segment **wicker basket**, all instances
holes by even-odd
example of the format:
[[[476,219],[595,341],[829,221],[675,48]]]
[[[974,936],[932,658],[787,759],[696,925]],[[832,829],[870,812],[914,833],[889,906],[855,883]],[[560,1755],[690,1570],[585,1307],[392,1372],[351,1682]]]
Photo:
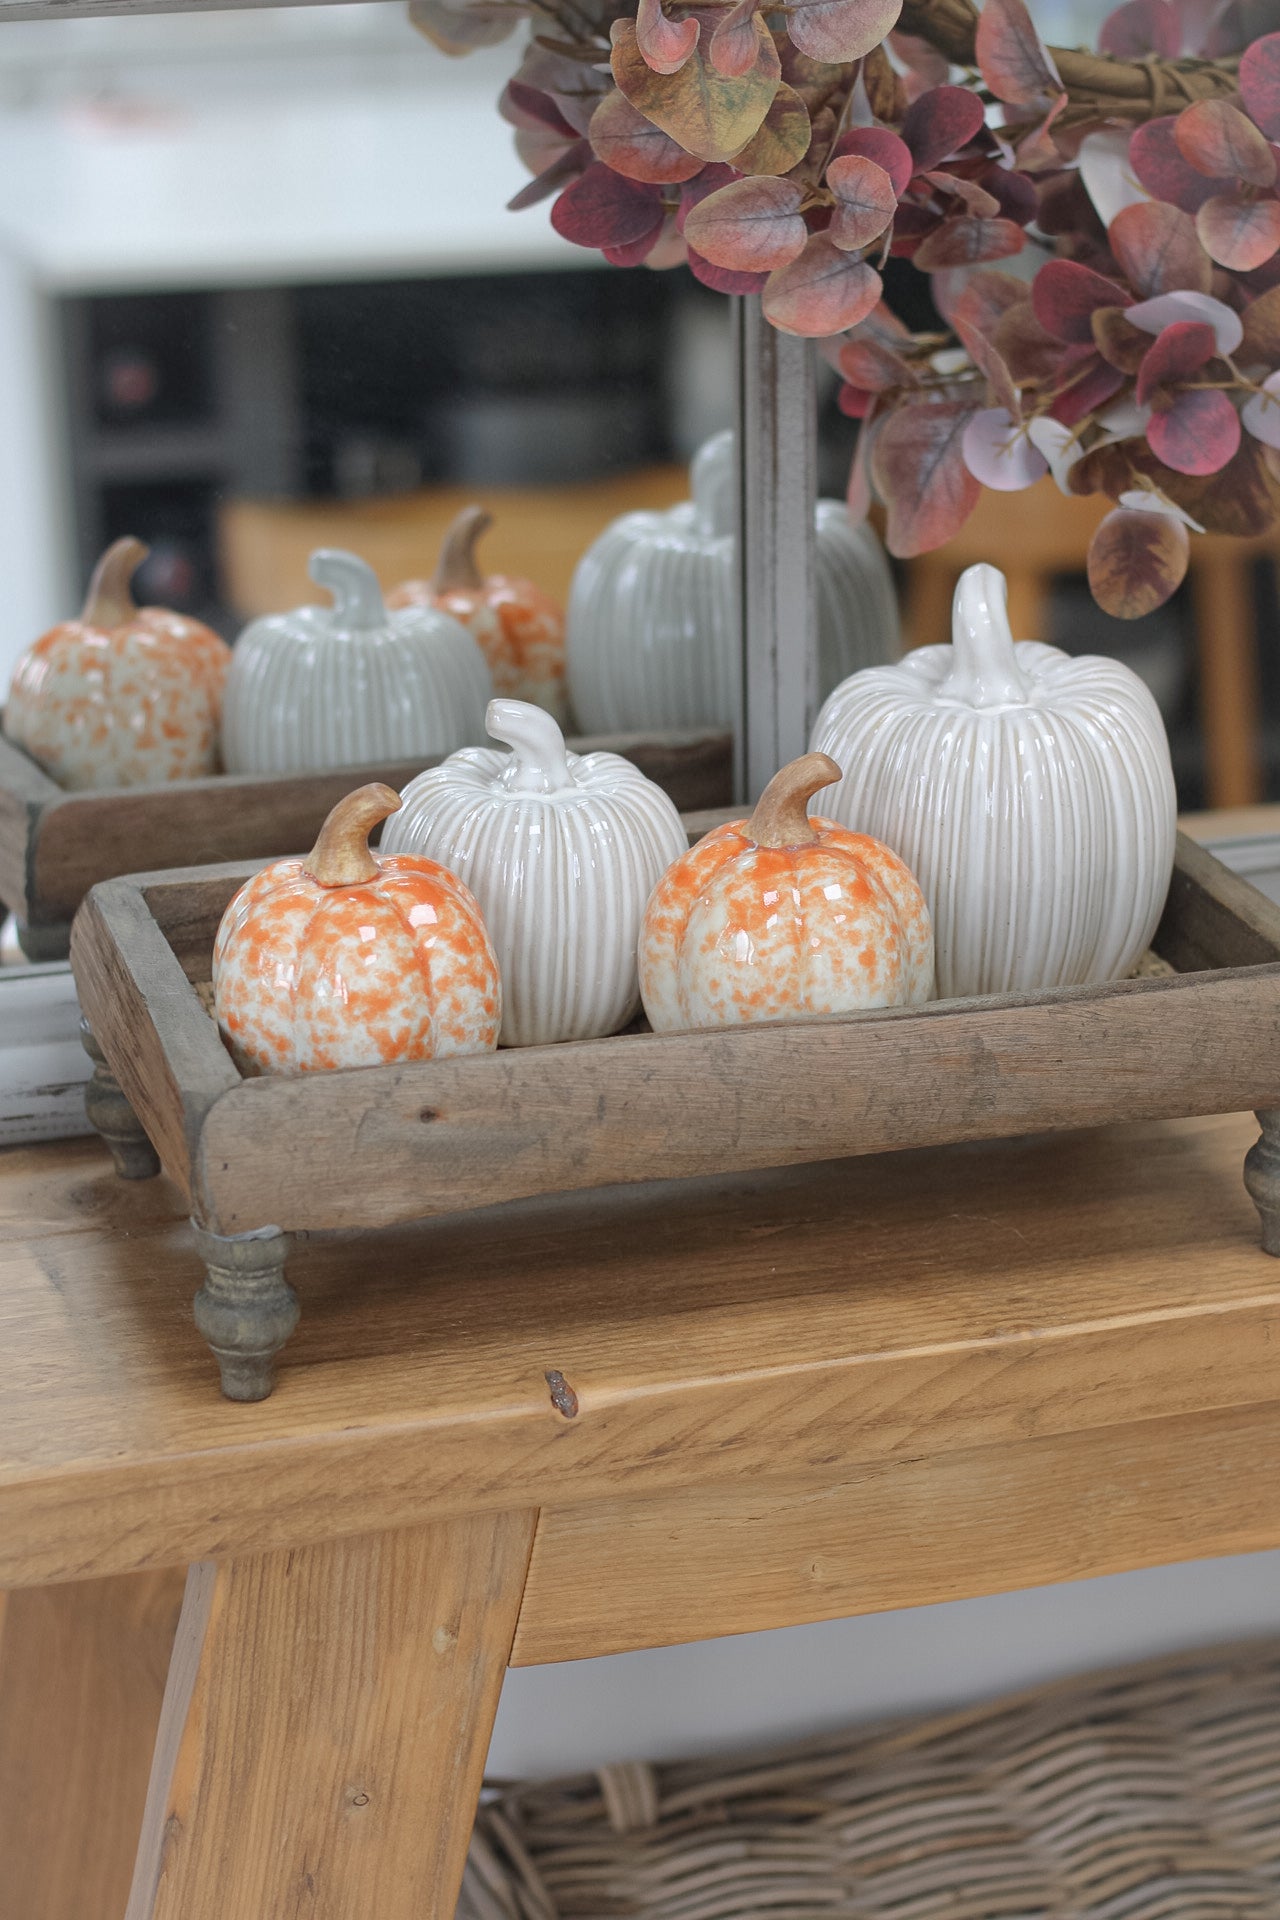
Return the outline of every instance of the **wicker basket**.
[[[1276,1920],[1280,1913],[1280,1640],[1165,1659],[1047,1688],[977,1709],[739,1757],[653,1767],[628,1763],[593,1775],[498,1789],[479,1812],[458,1920],[557,1920],[561,1916],[645,1916],[645,1920],[891,1920],[1033,1920],[1068,1915],[1074,1920]]]

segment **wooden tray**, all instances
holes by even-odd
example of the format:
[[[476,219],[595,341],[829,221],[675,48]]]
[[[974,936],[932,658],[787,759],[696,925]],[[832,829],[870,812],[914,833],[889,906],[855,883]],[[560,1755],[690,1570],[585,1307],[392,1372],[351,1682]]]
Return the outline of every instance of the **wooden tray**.
[[[23,949],[32,960],[66,959],[72,915],[95,883],[137,870],[141,859],[156,868],[270,859],[310,847],[327,813],[346,792],[375,779],[399,789],[431,762],[424,759],[309,775],[229,775],[126,789],[68,792],[0,733],[0,902],[18,918]],[[732,736],[702,732],[641,733],[571,739],[568,745],[579,753],[603,748],[625,754],[687,810],[727,805],[732,793]]]
[[[297,1303],[283,1276],[289,1232],[373,1228],[552,1191],[769,1167],[857,1154],[1109,1123],[1257,1108],[1264,1130],[1245,1167],[1268,1252],[1280,1252],[1280,908],[1180,835],[1173,884],[1145,976],[1105,986],[935,1003],[919,1008],[750,1028],[658,1036],[641,1030],[598,1041],[291,1078],[241,1079],[206,1007],[213,940],[222,912],[251,869],[243,865],[136,876],[96,886],[74,922],[71,955],[83,1010],[120,1087],[98,1074],[90,1108],[127,1174],[155,1170],[138,1122],[188,1198],[207,1275],[195,1318],[217,1354],[230,1398],[261,1398],[270,1390],[271,1360],[297,1321]],[[691,840],[721,816],[685,816]]]

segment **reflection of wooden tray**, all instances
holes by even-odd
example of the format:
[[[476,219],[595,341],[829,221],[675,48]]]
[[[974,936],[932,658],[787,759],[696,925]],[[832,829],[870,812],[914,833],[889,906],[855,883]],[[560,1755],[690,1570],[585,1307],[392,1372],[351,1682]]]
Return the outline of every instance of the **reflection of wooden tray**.
[[[74,924],[71,955],[83,1008],[110,1065],[169,1172],[189,1199],[209,1277],[197,1303],[197,1320],[222,1360],[224,1387],[236,1398],[269,1392],[271,1357],[293,1328],[298,1308],[282,1274],[288,1232],[378,1227],[545,1192],[782,1165],[848,1155],[1122,1121],[1271,1107],[1246,1177],[1262,1214],[1267,1250],[1280,1253],[1280,910],[1200,848],[1180,837],[1173,886],[1153,950],[1171,969],[1103,987],[933,1003],[919,1008],[771,1026],[660,1036],[642,1030],[607,1039],[456,1059],[287,1078],[241,1079],[201,998],[219,918],[248,871],[242,866],[135,877],[96,887]]]
[[[0,735],[0,900],[20,921],[24,949],[32,959],[65,959],[73,913],[93,884],[145,866],[156,868],[263,859],[298,852],[310,846],[331,807],[351,789],[375,778],[399,789],[428,763],[422,760],[312,775],[230,776],[106,791],[66,792],[18,748]],[[732,792],[732,743],[728,734],[651,732],[569,741],[576,752],[604,747],[624,754],[666,790],[683,810],[727,805]]]

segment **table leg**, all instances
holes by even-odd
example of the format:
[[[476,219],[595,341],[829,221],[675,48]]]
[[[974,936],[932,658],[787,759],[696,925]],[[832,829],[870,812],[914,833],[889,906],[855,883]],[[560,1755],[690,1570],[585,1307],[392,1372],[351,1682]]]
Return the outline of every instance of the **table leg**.
[[[1260,1138],[1246,1155],[1244,1166],[1244,1183],[1260,1215],[1263,1251],[1280,1256],[1280,1110],[1261,1110],[1255,1115],[1262,1129]]]
[[[436,1920],[452,1920],[496,1708],[523,1592],[536,1515],[522,1512],[479,1516],[191,1569],[165,1700],[127,1920]]]
[[[180,1569],[15,1592],[0,1598],[0,1912],[20,1920],[122,1920],[185,1575]]]
[[[94,1071],[86,1087],[85,1102],[87,1118],[108,1147],[118,1176],[125,1179],[155,1178],[161,1170],[159,1158],[145,1130],[111,1070],[101,1047],[83,1017],[80,1022],[82,1044],[94,1064]]]

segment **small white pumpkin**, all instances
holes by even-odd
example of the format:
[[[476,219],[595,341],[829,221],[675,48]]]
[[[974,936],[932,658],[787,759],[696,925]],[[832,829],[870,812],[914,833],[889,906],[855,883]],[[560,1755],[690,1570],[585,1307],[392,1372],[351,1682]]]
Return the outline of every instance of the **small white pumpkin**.
[[[637,943],[648,896],[665,870],[688,846],[679,814],[668,796],[628,761],[612,753],[571,754],[553,717],[531,703],[494,699],[486,716],[487,731],[514,750],[467,748],[410,782],[382,837],[382,853],[427,855],[457,875],[477,898],[496,952],[502,981],[502,1044],[520,1046],[604,1036],[625,1026],[639,1008]]]
[[[729,727],[735,723],[741,679],[734,475],[734,435],[730,429],[703,443],[691,466],[692,499],[664,512],[632,512],[617,519],[589,548],[575,571],[568,605],[566,639],[570,699],[579,724],[588,733],[650,728]],[[901,647],[896,597],[888,562],[872,529],[851,524],[844,502],[820,499],[815,508],[820,693],[825,694],[853,670],[898,658]]]
[[[414,607],[389,613],[373,571],[353,553],[321,549],[310,556],[309,575],[334,596],[332,608],[309,606],[255,620],[243,631],[233,651],[222,713],[222,754],[228,772],[279,773],[328,769],[439,755],[482,737],[484,709],[493,687],[489,670],[473,638],[457,621],[431,608]]]
[[[855,674],[831,695],[815,723],[812,746],[834,757],[847,771],[824,800],[828,815],[889,845],[917,876],[933,915],[939,997],[1011,992],[1102,982],[1127,975],[1148,946],[1165,902],[1173,864],[1176,802],[1167,738],[1156,703],[1138,676],[1118,661],[1098,656],[1073,657],[1039,642],[1013,643],[1007,618],[1005,577],[994,567],[980,564],[965,571],[954,595],[953,645],[921,647],[898,664]]]

